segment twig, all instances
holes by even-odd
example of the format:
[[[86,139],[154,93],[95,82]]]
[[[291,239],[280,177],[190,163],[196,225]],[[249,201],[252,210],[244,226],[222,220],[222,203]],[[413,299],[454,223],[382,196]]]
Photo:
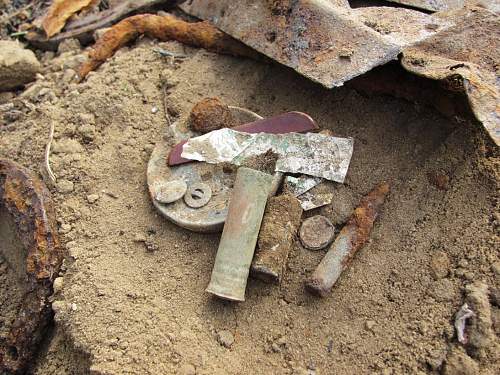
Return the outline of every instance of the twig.
[[[29,33],[26,31],[21,31],[19,32],[15,32],[11,34],[10,33],[10,37],[26,36],[25,35]]]
[[[53,141],[54,131],[55,126],[54,124],[54,120],[53,122],[52,120],[49,134],[49,138],[46,146],[45,153],[45,167],[49,177],[52,183],[55,184],[56,182],[56,177],[53,172],[50,166],[50,160],[49,160],[52,141]]]

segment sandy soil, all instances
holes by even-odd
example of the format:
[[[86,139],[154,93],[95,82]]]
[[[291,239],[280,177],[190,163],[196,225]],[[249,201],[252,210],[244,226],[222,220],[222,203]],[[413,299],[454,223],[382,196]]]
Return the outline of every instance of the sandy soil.
[[[414,374],[435,373],[492,374],[500,372],[498,300],[479,299],[478,312],[489,329],[480,330],[482,344],[464,349],[457,342],[452,319],[464,301],[467,286],[483,282],[491,296],[497,295],[500,285],[499,154],[477,123],[451,121],[424,107],[393,98],[366,96],[346,87],[328,91],[284,68],[185,48],[175,43],[160,43],[144,40],[132,48],[122,50],[82,84],[68,83],[60,66],[79,58],[70,54],[59,60],[46,59],[46,80],[36,83],[50,91],[25,97],[32,105],[23,118],[0,128],[0,156],[9,157],[35,170],[42,170],[43,151],[51,123],[55,123],[55,142],[50,162],[59,181],[52,189],[57,206],[60,229],[68,254],[54,299],[56,328],[33,368],[35,374],[235,374],[267,373],[278,374]],[[304,215],[324,214],[340,228],[362,196],[381,180],[388,180],[393,187],[368,244],[362,249],[327,299],[318,299],[305,293],[304,282],[324,254],[303,249],[297,240],[290,256],[287,274],[279,288],[250,279],[246,302],[237,304],[219,301],[205,293],[220,235],[194,234],[164,220],[152,206],[144,179],[150,152],[167,127],[163,105],[163,86],[167,87],[166,102],[171,120],[186,118],[192,106],[203,97],[218,96],[230,105],[244,106],[266,117],[293,109],[309,113],[323,128],[355,139],[355,150],[345,185],[328,184],[335,197],[331,205]],[[188,55],[187,59],[173,63],[152,50],[157,47]]]

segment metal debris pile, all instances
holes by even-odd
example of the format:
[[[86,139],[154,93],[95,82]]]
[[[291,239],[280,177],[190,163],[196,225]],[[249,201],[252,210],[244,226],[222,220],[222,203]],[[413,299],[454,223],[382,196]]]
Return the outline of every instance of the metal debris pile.
[[[244,302],[247,280],[250,274],[266,282],[279,284],[283,278],[289,254],[299,235],[301,244],[308,250],[324,250],[336,239],[316,271],[306,285],[314,294],[325,296],[358,250],[366,241],[389,188],[384,182],[367,196],[335,239],[336,229],[328,219],[319,215],[305,219],[301,226],[303,212],[334,203],[332,191],[324,193],[314,188],[326,188],[325,182],[342,184],[346,177],[354,147],[354,139],[333,136],[327,131],[319,131],[317,124],[308,115],[298,112],[291,112],[265,119],[255,114],[255,121],[236,126],[238,114],[249,114],[248,110],[227,107],[226,123],[218,118],[217,126],[210,115],[204,116],[200,107],[211,113],[213,107],[202,103],[215,103],[219,106],[225,106],[218,99],[210,98],[196,104],[186,124],[174,123],[169,131],[172,146],[165,145],[161,141],[157,147],[159,154],[153,153],[148,170],[148,183],[155,206],[169,219],[180,226],[197,231],[223,231],[211,278],[207,291],[221,298]],[[213,226],[213,218],[219,216],[221,225]],[[221,179],[218,168],[222,168],[227,179]],[[174,134],[181,138],[189,138],[179,142]],[[198,136],[200,128],[204,134]]]
[[[84,45],[97,41],[90,53],[90,59],[81,66],[79,73],[81,79],[104,62],[124,45],[143,35],[165,40],[174,40],[213,51],[265,61],[269,58],[293,69],[304,76],[329,88],[339,86],[377,67],[396,60],[410,73],[441,82],[448,90],[465,94],[473,112],[496,144],[500,144],[499,81],[496,65],[500,58],[500,27],[498,2],[479,0],[391,0],[393,7],[367,3],[362,6],[352,6],[347,0],[307,0],[293,1],[245,0],[236,2],[225,0],[203,0],[185,1],[165,0],[91,1],[54,0],[44,15],[25,23],[16,35],[24,38],[35,47],[55,50],[61,41],[75,37]],[[375,90],[394,94],[394,90],[383,83]],[[410,89],[403,88],[403,97],[413,100],[420,96],[409,93]],[[442,99],[425,101],[438,107]],[[194,22],[186,14],[199,18],[203,22]],[[164,9],[174,11],[179,18],[164,12]],[[158,15],[141,13],[159,10]],[[451,116],[461,115],[456,113],[447,113]],[[97,30],[102,37],[97,38]]]

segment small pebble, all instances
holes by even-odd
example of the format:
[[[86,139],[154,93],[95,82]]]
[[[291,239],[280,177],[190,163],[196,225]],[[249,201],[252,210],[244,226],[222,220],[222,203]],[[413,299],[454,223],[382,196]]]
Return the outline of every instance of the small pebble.
[[[91,194],[87,196],[87,201],[91,204],[95,203],[99,198],[99,195],[97,194]]]
[[[369,331],[372,331],[372,333],[375,326],[376,326],[376,322],[372,320],[369,320],[365,322],[365,329]]]
[[[500,276],[500,262],[497,262],[495,263],[491,266],[492,270],[495,274],[496,276]]]
[[[72,192],[74,189],[74,185],[72,181],[66,180],[59,180],[61,181],[57,182],[57,189],[59,193],[67,194],[68,193]]]
[[[430,295],[438,302],[450,302],[455,298],[456,294],[453,282],[448,279],[441,279],[436,281],[430,286],[429,291]]]
[[[431,257],[430,265],[432,276],[436,279],[440,279],[445,277],[448,275],[450,267],[450,260],[448,256],[445,252],[441,251],[436,251],[438,252],[433,253]]]
[[[76,74],[75,70],[71,69],[66,69],[68,70],[65,70],[63,75],[61,79],[63,83],[70,83],[75,79],[76,75]]]
[[[229,348],[233,345],[234,341],[234,337],[232,333],[227,330],[223,330],[218,332],[217,337],[217,341],[223,346],[227,348]]]
[[[62,290],[63,284],[64,282],[63,277],[57,277],[56,279],[55,277],[53,284],[53,288],[54,294],[58,293]]]
[[[154,106],[155,107],[152,107],[151,111],[154,115],[155,114],[158,112],[158,107]]]
[[[194,375],[196,374],[196,370],[194,366],[190,364],[183,364],[179,369],[177,373],[180,375]]]
[[[146,242],[147,239],[146,239],[145,235],[141,234],[136,234],[134,238],[134,241],[137,242]]]
[[[64,234],[68,233],[70,232],[72,228],[70,224],[65,223],[63,224],[62,224],[59,230],[59,233]]]

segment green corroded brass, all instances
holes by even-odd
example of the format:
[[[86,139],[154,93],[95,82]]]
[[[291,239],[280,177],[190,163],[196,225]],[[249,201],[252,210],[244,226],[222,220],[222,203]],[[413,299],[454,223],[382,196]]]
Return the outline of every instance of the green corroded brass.
[[[220,243],[217,253],[211,279],[206,291],[224,299],[244,302],[246,285],[253,256],[268,196],[272,186],[274,176],[248,168],[242,167],[238,170]]]

